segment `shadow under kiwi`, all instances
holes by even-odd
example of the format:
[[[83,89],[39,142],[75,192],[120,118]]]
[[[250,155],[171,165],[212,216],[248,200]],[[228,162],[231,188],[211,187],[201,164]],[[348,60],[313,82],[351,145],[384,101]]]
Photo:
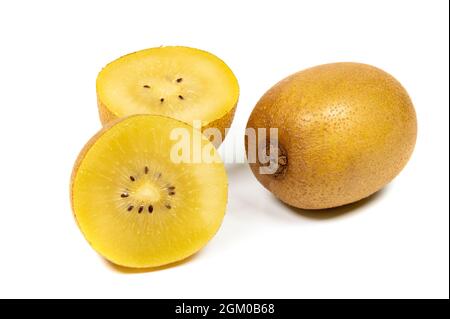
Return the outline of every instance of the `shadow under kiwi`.
[[[135,274],[148,273],[160,271],[181,266],[191,261],[196,258],[199,253],[195,253],[195,254],[188,257],[179,261],[178,261],[161,266],[154,267],[134,268],[127,267],[115,264],[112,262],[102,257],[100,257],[108,268],[118,273],[125,274]]]
[[[248,164],[246,163],[225,163],[225,167],[228,175],[232,175],[234,177],[241,174],[249,172],[251,172],[251,170]]]
[[[296,215],[313,220],[325,220],[337,218],[361,211],[361,208],[366,207],[371,205],[383,197],[383,195],[389,190],[389,185],[386,186],[373,194],[356,202],[345,205],[332,208],[322,209],[303,209],[292,206],[281,201],[271,194],[274,201],[278,202]],[[225,164],[231,185],[233,179],[242,178],[243,174],[247,174],[252,175],[249,167],[247,163],[241,163],[237,164]]]
[[[309,219],[320,220],[325,220],[337,218],[357,212],[360,208],[371,205],[378,200],[385,194],[387,190],[387,186],[375,193],[367,197],[356,202],[341,206],[333,208],[321,209],[313,210],[303,209],[294,207],[282,202],[281,203],[292,211],[301,216]]]

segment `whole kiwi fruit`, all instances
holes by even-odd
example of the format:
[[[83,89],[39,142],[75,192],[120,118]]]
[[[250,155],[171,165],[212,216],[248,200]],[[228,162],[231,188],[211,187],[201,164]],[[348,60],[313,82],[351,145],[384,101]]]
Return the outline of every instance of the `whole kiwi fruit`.
[[[259,182],[283,202],[302,209],[322,209],[335,207],[351,203],[367,197],[381,189],[395,177],[404,168],[414,149],[417,133],[416,113],[408,93],[396,79],[387,73],[373,66],[357,63],[335,63],[317,66],[295,73],[279,82],[265,93],[254,108],[247,124],[247,129],[255,129],[256,139],[246,138],[247,155],[262,145],[269,150],[278,150],[278,167],[272,174],[261,173],[261,168],[268,165],[258,157],[256,161],[248,163]],[[267,134],[270,128],[278,128],[278,134],[274,137]]]

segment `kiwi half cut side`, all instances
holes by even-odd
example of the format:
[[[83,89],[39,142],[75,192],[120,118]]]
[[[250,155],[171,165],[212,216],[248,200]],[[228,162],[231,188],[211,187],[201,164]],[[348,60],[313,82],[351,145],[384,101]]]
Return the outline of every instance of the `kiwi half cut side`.
[[[177,119],[191,125],[195,119],[201,121],[203,130],[210,128],[216,128],[220,130],[223,139],[225,135],[225,129],[230,127],[238,100],[239,94],[239,88],[237,80],[230,68],[220,59],[212,54],[198,49],[179,46],[165,46],[138,51],[122,57],[110,63],[99,73],[96,86],[100,118],[103,125],[115,119],[134,114],[150,114],[161,115]]]
[[[97,252],[108,260],[118,265],[135,268],[156,267],[182,260],[197,252],[212,238],[219,228],[225,213],[227,198],[227,178],[223,164],[216,150],[203,134],[182,122],[165,117],[152,115],[135,115],[108,124],[90,140],[81,152],[74,166],[71,182],[71,204],[77,222],[86,239]],[[170,155],[175,142],[170,137],[172,130],[180,128],[189,133],[190,141],[201,141],[202,147],[207,147],[214,161],[208,161],[175,163]]]

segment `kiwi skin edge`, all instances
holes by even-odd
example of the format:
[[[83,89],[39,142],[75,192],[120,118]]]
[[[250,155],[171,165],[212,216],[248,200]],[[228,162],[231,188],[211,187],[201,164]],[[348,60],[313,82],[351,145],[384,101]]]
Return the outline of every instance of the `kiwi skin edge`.
[[[220,130],[222,138],[222,143],[225,138],[227,131],[230,127],[232,123],[238,102],[238,99],[234,106],[225,114],[220,118],[213,121],[207,124],[202,127],[202,132],[209,128],[216,128]],[[100,120],[103,126],[107,125],[111,122],[117,123],[118,116],[109,110],[107,106],[98,98],[97,99],[98,108]],[[187,124],[192,126],[192,123],[187,123]],[[217,147],[220,145],[214,145]]]
[[[82,161],[88,152],[91,148],[104,133],[108,131],[111,127],[125,119],[126,118],[118,118],[111,121],[102,127],[102,129],[89,139],[82,149],[79,153],[75,161],[72,172],[69,185],[71,210],[76,223],[81,232],[80,224],[78,222],[75,211],[74,207],[73,194],[73,186],[75,179],[77,173]],[[92,248],[92,244],[84,234],[82,231],[84,237],[88,242]]]
[[[78,226],[79,226],[77,221],[73,204],[73,186],[75,178],[82,161],[90,149],[101,136],[111,128],[111,127],[120,122],[125,118],[120,119],[116,119],[111,121],[103,126],[103,128],[90,138],[79,153],[75,161],[72,172],[69,185],[70,189],[70,196],[71,208],[76,221]]]

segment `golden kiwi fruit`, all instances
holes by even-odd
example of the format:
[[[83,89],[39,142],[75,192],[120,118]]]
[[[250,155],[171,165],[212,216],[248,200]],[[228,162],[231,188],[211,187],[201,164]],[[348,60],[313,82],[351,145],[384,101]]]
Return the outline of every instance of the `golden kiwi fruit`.
[[[89,243],[98,253],[111,262],[126,267],[141,268],[161,266],[185,259],[198,251],[212,238],[219,228],[225,213],[227,198],[227,178],[224,166],[215,148],[201,132],[180,121],[156,115],[134,115],[109,123],[87,143],[81,152],[74,166],[71,182],[71,202],[74,215],[80,229]],[[207,149],[212,160],[188,161],[174,161],[173,151],[178,142],[171,139],[172,132],[181,129],[188,137],[186,146],[191,155],[196,140],[203,149]]]
[[[108,64],[98,75],[96,84],[98,105],[101,122],[105,124],[115,119],[134,114],[150,114],[166,116],[182,121],[192,126],[194,121],[201,121],[201,126],[204,131],[209,128],[216,128],[220,130],[223,139],[226,133],[225,129],[229,128],[233,119],[239,95],[239,88],[237,80],[230,68],[220,59],[211,53],[193,48],[178,46],[164,46],[142,50],[126,55]]]
[[[247,128],[256,130],[257,139],[246,139],[247,154],[262,145],[278,154],[272,161],[279,162],[273,174],[263,174],[261,168],[268,165],[259,158],[249,166],[259,182],[283,202],[302,209],[326,209],[351,203],[367,197],[381,189],[399,174],[409,160],[415,146],[417,131],[416,113],[408,93],[396,79],[387,73],[373,66],[357,63],[333,63],[310,68],[287,77],[268,90],[257,103],[247,123]],[[270,137],[257,132],[257,128],[278,128],[277,137]]]

